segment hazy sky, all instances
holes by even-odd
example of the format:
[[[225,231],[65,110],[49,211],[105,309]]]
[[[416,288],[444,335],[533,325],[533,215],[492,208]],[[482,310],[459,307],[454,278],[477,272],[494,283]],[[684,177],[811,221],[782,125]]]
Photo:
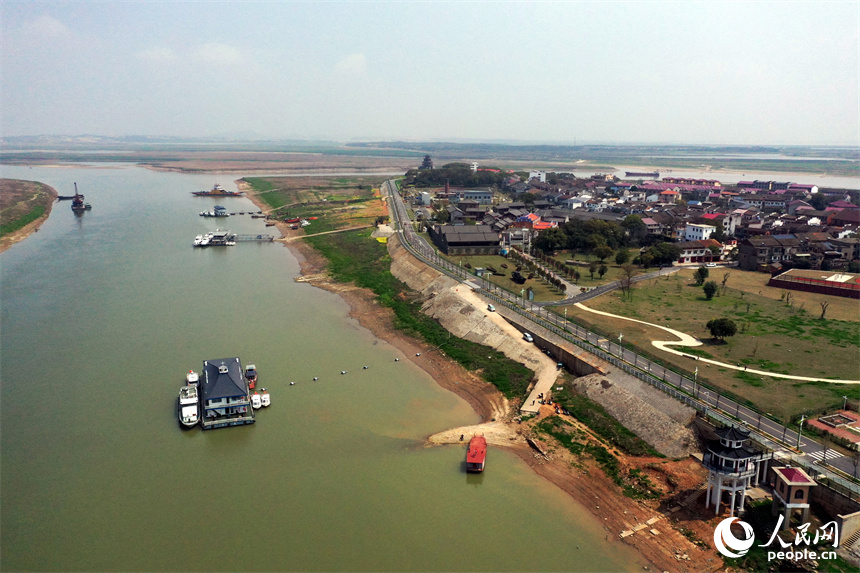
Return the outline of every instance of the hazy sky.
[[[51,2],[0,0],[0,132],[4,135],[69,134],[270,137],[275,138],[471,139],[480,140],[857,145],[860,135],[860,0],[841,2],[223,2]]]

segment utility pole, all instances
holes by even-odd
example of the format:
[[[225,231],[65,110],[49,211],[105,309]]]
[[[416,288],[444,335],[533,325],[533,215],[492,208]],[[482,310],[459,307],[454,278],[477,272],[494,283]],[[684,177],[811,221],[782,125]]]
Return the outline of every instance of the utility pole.
[[[802,427],[805,417],[806,416],[802,414],[801,420],[800,420],[799,424],[799,428],[797,440],[797,447],[796,449],[800,450],[800,443],[801,439]]]

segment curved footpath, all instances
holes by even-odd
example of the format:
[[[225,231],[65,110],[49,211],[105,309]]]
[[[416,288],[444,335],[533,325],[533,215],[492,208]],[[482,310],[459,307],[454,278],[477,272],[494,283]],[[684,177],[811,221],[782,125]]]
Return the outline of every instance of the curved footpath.
[[[666,331],[680,339],[673,341],[662,341],[652,340],[652,344],[659,349],[673,354],[729,369],[747,372],[753,374],[769,377],[802,381],[823,382],[838,384],[860,384],[860,380],[843,380],[797,376],[757,370],[717,361],[682,352],[669,347],[673,346],[690,347],[700,346],[702,342],[690,335],[670,328],[651,323],[592,309],[580,303],[576,303],[574,306],[588,312],[641,324]]]

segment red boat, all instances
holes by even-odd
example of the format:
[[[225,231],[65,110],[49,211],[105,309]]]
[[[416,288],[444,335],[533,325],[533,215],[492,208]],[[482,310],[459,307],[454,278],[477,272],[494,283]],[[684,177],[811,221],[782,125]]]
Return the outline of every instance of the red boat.
[[[468,448],[466,460],[466,468],[467,472],[483,472],[485,464],[487,449],[486,441],[483,435],[478,436],[474,436],[470,441]]]

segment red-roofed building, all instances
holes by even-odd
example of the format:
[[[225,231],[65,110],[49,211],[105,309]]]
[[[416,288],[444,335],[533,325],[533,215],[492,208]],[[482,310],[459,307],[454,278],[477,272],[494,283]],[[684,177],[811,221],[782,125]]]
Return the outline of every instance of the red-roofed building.
[[[681,250],[678,260],[679,264],[703,263],[718,261],[721,259],[723,248],[719,242],[713,239],[701,240],[680,242],[676,244]],[[715,255],[711,249],[711,245],[719,249]]]
[[[523,216],[518,217],[512,225],[513,227],[522,228],[534,228],[534,224],[541,221],[541,217],[533,213],[528,214]]]
[[[790,467],[776,467],[772,469],[775,476],[773,514],[776,515],[779,506],[784,507],[782,529],[788,528],[792,512],[797,509],[801,509],[801,522],[808,521],[810,488],[818,485],[803,469]]]

